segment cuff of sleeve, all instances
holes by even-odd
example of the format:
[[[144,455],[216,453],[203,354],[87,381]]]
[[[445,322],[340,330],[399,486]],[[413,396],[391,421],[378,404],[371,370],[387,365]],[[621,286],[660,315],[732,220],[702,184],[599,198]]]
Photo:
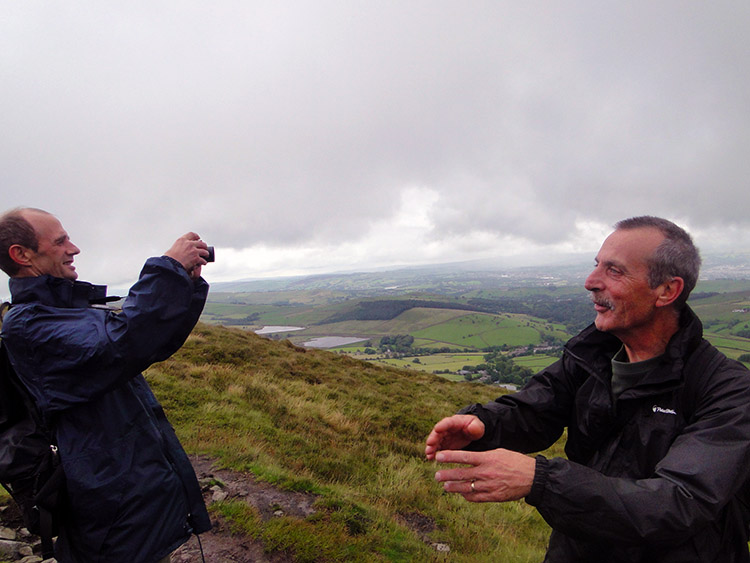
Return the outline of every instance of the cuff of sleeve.
[[[171,263],[176,266],[179,270],[186,271],[185,267],[177,260],[169,256],[163,255],[162,258],[164,258]]]
[[[546,486],[549,470],[549,460],[540,454],[535,457],[536,462],[534,479],[530,493],[525,497],[525,501],[532,506],[538,506],[542,500]]]

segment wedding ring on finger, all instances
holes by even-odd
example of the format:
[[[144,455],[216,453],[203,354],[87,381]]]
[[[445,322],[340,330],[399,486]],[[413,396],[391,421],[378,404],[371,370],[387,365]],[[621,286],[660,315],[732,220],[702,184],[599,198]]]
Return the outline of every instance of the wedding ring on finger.
[[[474,493],[476,492],[475,487],[475,480],[472,480],[470,484],[470,488],[472,493]]]

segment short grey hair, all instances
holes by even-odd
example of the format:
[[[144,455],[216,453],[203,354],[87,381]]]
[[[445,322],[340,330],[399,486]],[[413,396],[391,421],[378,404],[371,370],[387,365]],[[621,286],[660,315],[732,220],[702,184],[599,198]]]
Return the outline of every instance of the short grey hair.
[[[665,239],[655,250],[649,261],[649,284],[652,289],[674,277],[681,277],[684,282],[684,287],[682,292],[675,302],[676,308],[681,309],[685,305],[690,294],[697,284],[701,263],[699,251],[694,244],[691,236],[682,228],[670,221],[662,218],[650,216],[640,216],[622,220],[615,224],[615,230],[625,230],[643,228],[656,228],[664,235]]]

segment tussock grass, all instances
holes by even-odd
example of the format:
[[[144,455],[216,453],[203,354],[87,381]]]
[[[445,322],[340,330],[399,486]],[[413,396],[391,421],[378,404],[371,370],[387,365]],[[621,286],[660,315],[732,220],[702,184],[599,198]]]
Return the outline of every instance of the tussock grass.
[[[297,561],[541,561],[549,530],[537,513],[523,502],[475,505],[443,492],[433,478],[437,465],[423,460],[424,439],[436,421],[468,403],[489,401],[501,391],[477,384],[451,382],[432,375],[377,366],[321,350],[307,350],[286,342],[269,341],[249,332],[200,324],[180,352],[170,359],[149,369],[146,375],[188,451],[210,455],[226,468],[252,472],[255,476],[288,489],[318,493],[317,514],[305,520],[289,517],[262,522],[245,503],[222,502],[213,508],[234,521],[238,531],[263,539],[267,548],[292,553]],[[439,542],[451,546],[449,555],[437,551],[431,544]],[[407,523],[416,518],[431,525],[417,530]]]

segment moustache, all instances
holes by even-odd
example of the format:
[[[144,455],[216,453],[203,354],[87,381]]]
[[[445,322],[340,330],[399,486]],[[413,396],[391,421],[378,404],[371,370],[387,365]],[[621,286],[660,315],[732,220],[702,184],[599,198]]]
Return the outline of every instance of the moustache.
[[[614,311],[614,304],[610,301],[604,298],[599,297],[591,293],[590,298],[591,302],[598,306],[607,308]]]

